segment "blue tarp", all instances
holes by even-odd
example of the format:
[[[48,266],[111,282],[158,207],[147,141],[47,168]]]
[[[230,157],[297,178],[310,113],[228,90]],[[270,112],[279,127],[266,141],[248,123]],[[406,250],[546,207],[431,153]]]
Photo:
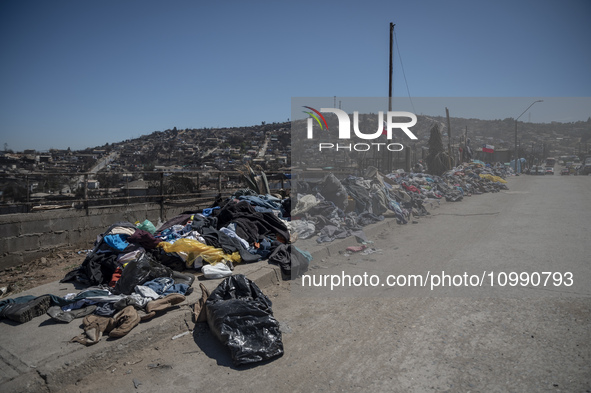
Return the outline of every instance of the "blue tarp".
[[[517,162],[517,168],[515,172],[517,173],[521,173],[522,171],[522,166],[527,162],[525,158],[520,158]],[[509,167],[513,169],[515,169],[515,160],[513,160],[509,163]]]

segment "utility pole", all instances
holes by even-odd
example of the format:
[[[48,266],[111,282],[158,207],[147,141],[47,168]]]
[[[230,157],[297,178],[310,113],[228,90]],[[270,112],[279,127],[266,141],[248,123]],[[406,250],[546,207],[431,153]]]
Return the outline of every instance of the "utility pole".
[[[388,104],[388,111],[392,111],[393,82],[393,43],[394,23],[390,23],[389,60],[389,88],[388,95],[389,99]],[[384,167],[387,172],[388,173],[392,172],[392,153],[388,149],[384,149],[384,153],[385,163]],[[407,154],[408,156],[408,149]]]
[[[543,102],[543,100],[538,100],[533,102],[526,108],[527,109],[520,114],[515,120],[515,143],[514,156],[515,154],[514,163],[514,170],[516,174],[518,172],[517,165],[518,158],[517,141],[517,123],[520,117],[528,111],[534,104],[539,102]]]
[[[445,108],[446,112],[447,121],[448,135],[448,150],[449,166],[448,170],[452,168],[452,159],[451,152],[452,154],[451,145],[451,130],[449,112],[448,108],[447,107]]]
[[[393,33],[395,24],[391,23],[390,24],[390,47],[389,54],[390,52],[389,61],[389,101],[388,110],[392,112],[392,95],[393,73]]]

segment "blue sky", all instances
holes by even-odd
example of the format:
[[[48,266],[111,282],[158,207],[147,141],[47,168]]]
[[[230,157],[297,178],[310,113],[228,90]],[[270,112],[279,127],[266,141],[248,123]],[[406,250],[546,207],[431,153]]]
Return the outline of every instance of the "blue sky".
[[[380,97],[388,94],[389,22],[393,22],[411,97],[524,97],[523,103],[499,118],[516,117],[537,97],[591,97],[591,2],[587,0],[537,1],[533,0],[495,1],[306,1],[290,2],[268,1],[87,1],[27,1],[5,0],[0,3],[0,150],[5,142],[11,150],[93,147],[171,128],[231,127],[287,120],[291,115],[291,97]],[[399,57],[394,58],[394,97],[408,97]],[[543,116],[552,111],[538,105],[532,107],[532,121],[550,121]],[[579,118],[586,120],[591,112],[583,107]]]

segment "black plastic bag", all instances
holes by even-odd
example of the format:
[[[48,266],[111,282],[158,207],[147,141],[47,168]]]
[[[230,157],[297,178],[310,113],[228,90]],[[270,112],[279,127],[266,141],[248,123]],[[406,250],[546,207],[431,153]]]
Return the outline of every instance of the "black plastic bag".
[[[268,262],[272,264],[276,264],[280,266],[282,274],[282,278],[285,280],[293,280],[297,278],[307,271],[309,266],[310,260],[303,254],[302,254],[298,248],[292,245],[281,244],[275,248],[275,249],[269,257]]]
[[[114,288],[114,293],[129,295],[133,293],[136,285],[141,285],[148,281],[161,277],[167,277],[172,278],[173,274],[172,270],[153,259],[150,254],[144,254],[140,259],[128,263],[123,270],[121,277],[117,282]]]
[[[272,304],[269,298],[263,294],[258,286],[243,275],[235,275],[224,279],[210,295],[205,303],[208,323],[213,333],[223,344],[229,348],[233,362],[236,366],[263,361],[283,355],[283,343],[278,321],[273,317]]]

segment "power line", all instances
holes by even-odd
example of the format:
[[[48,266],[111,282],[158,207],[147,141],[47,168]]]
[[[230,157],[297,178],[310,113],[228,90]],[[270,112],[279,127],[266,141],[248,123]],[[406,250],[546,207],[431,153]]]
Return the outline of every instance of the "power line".
[[[403,76],[404,78],[407,91],[410,102],[413,109],[413,113],[417,113],[416,112],[412,99],[408,85],[407,79],[406,77],[404,68],[400,52],[397,40],[395,29],[393,29],[394,31],[394,39],[396,46],[396,48],[398,53],[398,57],[400,60]]]

